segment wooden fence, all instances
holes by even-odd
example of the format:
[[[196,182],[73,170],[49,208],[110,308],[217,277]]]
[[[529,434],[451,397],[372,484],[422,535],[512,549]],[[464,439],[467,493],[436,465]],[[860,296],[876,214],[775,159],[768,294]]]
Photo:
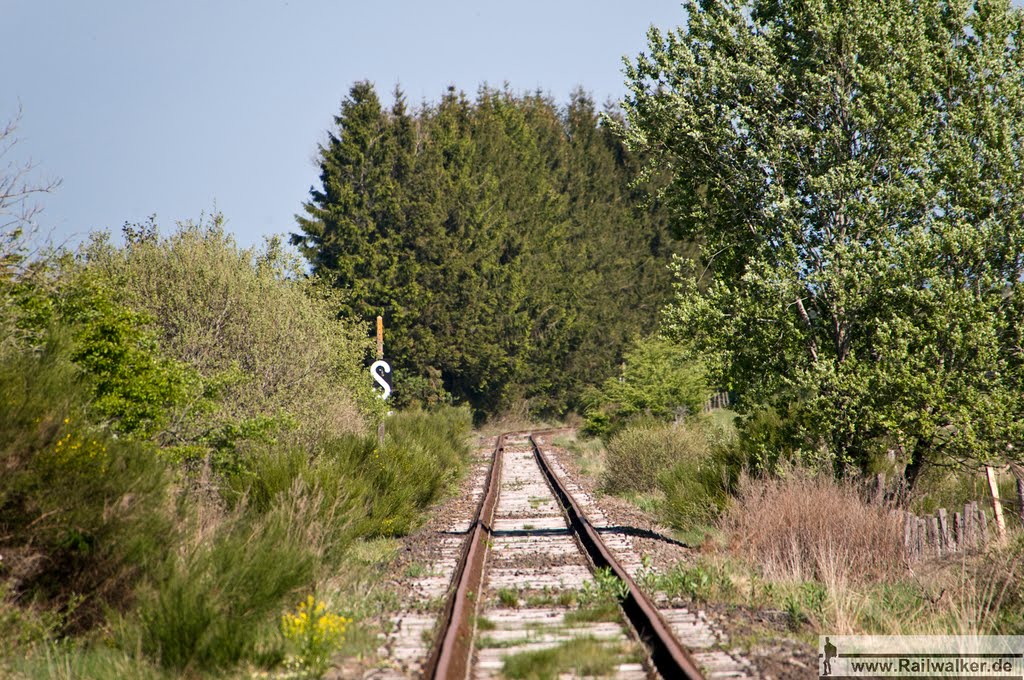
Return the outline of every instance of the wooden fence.
[[[965,503],[962,510],[950,513],[944,508],[938,510],[936,514],[924,517],[920,517],[908,512],[902,512],[904,549],[909,561],[916,561],[960,552],[984,549],[992,536],[999,533],[994,529],[990,530],[988,518],[983,506],[976,501]],[[1016,505],[1016,516],[1024,527],[1024,480],[1018,478],[1016,503],[1009,501],[1009,505]]]
[[[933,557],[937,557],[951,553],[981,549],[986,545],[989,539],[986,513],[975,500],[964,505],[963,512],[957,511],[950,515],[946,509],[940,509],[934,516],[920,517],[908,512],[903,512],[904,544],[905,554],[912,561]]]
[[[714,409],[721,408],[728,408],[730,405],[730,398],[728,392],[717,392],[710,397],[705,404],[702,411],[706,413]]]

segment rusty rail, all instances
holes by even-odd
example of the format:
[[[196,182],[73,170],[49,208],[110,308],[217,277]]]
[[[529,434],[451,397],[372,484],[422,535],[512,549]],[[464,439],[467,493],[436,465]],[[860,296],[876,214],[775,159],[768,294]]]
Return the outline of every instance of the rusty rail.
[[[498,495],[502,455],[506,437],[520,433],[505,433],[498,438],[491,468],[471,532],[453,577],[456,586],[450,593],[440,619],[441,633],[424,667],[423,677],[435,680],[464,680],[469,674],[473,644],[473,619],[481,587],[489,537]],[[654,606],[612,554],[550,467],[534,437],[564,432],[567,428],[534,431],[529,436],[536,460],[563,508],[571,528],[596,568],[607,567],[628,586],[628,592],[620,604],[628,620],[650,652],[651,661],[656,669],[665,679],[704,680],[699,668],[675,637]]]
[[[571,527],[596,568],[608,567],[629,589],[620,604],[627,618],[649,650],[654,668],[666,679],[703,680],[703,675],[690,655],[672,633],[668,625],[659,614],[657,608],[641,590],[603,542],[599,535],[553,471],[532,434],[530,440],[537,461],[566,514]]]
[[[441,634],[425,664],[423,678],[467,678],[473,639],[473,617],[483,577],[483,568],[487,550],[486,541],[490,534],[494,511],[498,496],[502,457],[506,435],[502,434],[498,438],[483,496],[477,510],[468,541],[453,575],[453,582],[457,584],[450,594],[440,618]]]

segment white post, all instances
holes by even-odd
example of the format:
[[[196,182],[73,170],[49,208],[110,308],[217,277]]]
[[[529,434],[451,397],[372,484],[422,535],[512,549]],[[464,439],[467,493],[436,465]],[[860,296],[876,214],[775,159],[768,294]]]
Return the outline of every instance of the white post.
[[[1006,530],[1001,503],[999,497],[999,490],[994,470],[990,466],[986,466],[986,474],[992,498],[995,520],[1000,544],[1005,544],[1006,540]]]

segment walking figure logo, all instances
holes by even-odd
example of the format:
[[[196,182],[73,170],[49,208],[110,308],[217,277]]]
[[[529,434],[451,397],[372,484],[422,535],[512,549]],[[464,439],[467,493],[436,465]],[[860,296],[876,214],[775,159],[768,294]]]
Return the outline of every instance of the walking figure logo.
[[[829,637],[826,637],[823,652],[824,661],[823,662],[822,676],[826,676],[831,675],[832,671],[831,660],[839,655],[836,646],[831,643]]]

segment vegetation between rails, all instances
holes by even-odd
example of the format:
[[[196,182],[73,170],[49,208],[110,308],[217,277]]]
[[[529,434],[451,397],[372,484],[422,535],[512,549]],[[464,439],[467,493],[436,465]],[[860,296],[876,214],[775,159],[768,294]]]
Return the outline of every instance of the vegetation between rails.
[[[567,672],[579,677],[605,677],[613,675],[618,665],[626,663],[638,663],[643,656],[631,645],[603,641],[591,638],[577,638],[546,649],[516,653],[505,658],[503,672],[506,677],[529,680],[553,680]]]

